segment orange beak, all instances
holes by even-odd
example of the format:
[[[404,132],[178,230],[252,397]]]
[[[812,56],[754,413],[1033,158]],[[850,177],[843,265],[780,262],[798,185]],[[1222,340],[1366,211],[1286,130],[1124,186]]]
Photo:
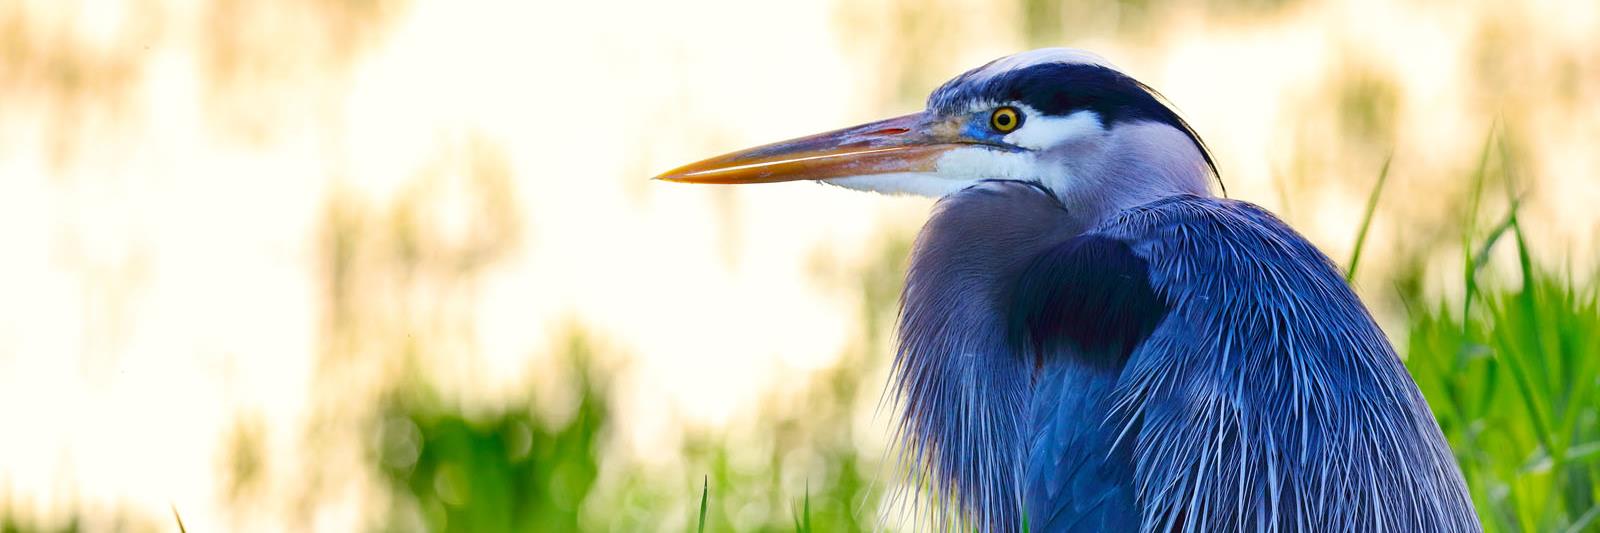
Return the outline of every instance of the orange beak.
[[[923,112],[752,148],[715,157],[673,169],[654,178],[674,182],[716,184],[738,184],[827,179],[894,173],[927,173],[935,171],[939,157],[949,150],[980,143],[961,137],[958,123]]]

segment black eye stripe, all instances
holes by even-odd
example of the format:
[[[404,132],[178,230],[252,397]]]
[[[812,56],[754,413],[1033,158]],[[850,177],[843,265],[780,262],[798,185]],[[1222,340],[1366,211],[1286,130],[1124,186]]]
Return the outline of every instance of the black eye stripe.
[[[1126,75],[1105,66],[1076,63],[1051,62],[1031,65],[996,74],[978,68],[952,79],[930,94],[926,107],[951,114],[972,113],[975,106],[999,102],[1013,102],[1025,105],[1040,116],[1065,116],[1075,111],[1090,110],[1098,116],[1103,128],[1121,123],[1154,122],[1168,125],[1186,134],[1200,151],[1212,173],[1217,174],[1212,154],[1193,127],[1173,110],[1153,89]],[[1002,131],[991,117],[989,125],[992,132],[1005,133],[1016,129],[1029,117],[1019,114],[1009,130]]]

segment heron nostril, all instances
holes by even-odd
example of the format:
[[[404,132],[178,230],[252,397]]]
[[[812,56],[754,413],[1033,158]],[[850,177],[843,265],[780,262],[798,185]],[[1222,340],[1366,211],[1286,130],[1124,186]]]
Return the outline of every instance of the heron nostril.
[[[885,136],[896,135],[907,133],[910,129],[897,127],[891,127],[878,130],[869,133],[869,135]]]

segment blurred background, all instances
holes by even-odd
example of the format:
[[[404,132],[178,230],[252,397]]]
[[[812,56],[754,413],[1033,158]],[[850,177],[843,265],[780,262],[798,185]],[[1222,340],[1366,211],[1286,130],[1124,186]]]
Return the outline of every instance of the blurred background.
[[[930,201],[858,194],[802,182],[730,189],[650,183],[649,175],[719,152],[916,110],[938,82],[996,57],[1038,45],[1092,48],[1165,93],[1214,148],[1230,195],[1275,210],[1347,268],[1362,249],[1354,282],[1408,361],[1464,466],[1480,513],[1490,531],[1600,531],[1600,314],[1596,304],[1600,160],[1600,4],[1590,0],[989,0],[466,2],[436,0],[0,0],[0,418],[0,531],[177,531],[177,514],[190,531],[696,531],[713,531],[902,529],[884,502],[896,489],[884,449],[891,413],[879,411],[904,256]]]

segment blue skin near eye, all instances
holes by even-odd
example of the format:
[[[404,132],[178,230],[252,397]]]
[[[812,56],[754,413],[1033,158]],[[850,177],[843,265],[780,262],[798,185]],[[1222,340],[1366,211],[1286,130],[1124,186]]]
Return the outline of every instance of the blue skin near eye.
[[[969,138],[977,140],[999,144],[1004,144],[1002,139],[1006,134],[995,131],[990,124],[992,109],[981,112],[973,113],[963,129],[963,135]],[[1020,122],[1020,112],[1017,118]],[[1012,131],[1016,131],[1014,127]]]

